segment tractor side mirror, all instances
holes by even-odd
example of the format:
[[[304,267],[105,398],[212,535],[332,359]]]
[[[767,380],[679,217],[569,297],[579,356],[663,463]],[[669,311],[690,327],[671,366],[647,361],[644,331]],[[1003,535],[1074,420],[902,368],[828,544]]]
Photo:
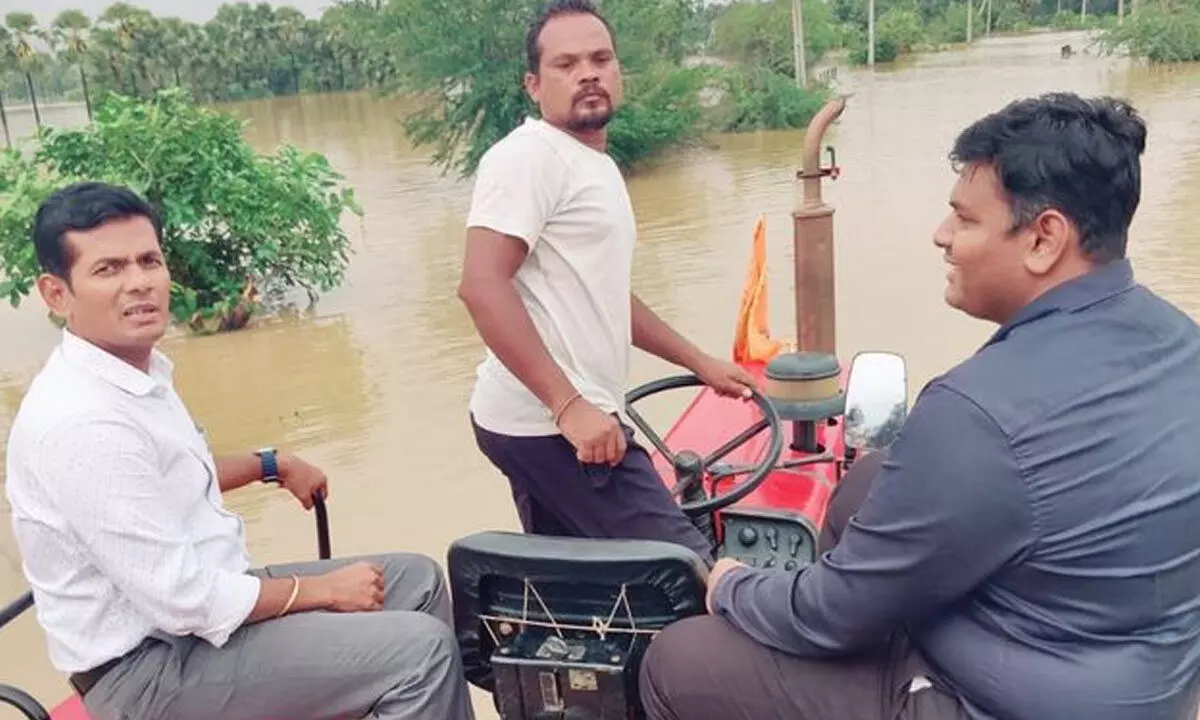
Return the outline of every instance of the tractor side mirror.
[[[852,360],[846,391],[844,437],[845,445],[859,452],[868,452],[888,448],[897,437],[907,415],[908,395],[906,363],[902,356],[894,353],[872,351],[858,353]]]

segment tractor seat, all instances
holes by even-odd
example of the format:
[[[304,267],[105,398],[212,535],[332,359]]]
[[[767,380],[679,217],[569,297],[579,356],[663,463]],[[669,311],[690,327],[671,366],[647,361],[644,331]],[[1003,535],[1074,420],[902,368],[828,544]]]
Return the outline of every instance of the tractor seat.
[[[672,543],[646,540],[562,538],[490,530],[465,537],[450,545],[447,563],[454,608],[454,628],[468,681],[492,693],[498,707],[507,706],[504,717],[524,717],[548,710],[553,712],[576,707],[597,709],[635,701],[637,666],[654,633],[672,622],[705,612],[707,566],[691,549]],[[591,717],[624,717],[602,712]]]

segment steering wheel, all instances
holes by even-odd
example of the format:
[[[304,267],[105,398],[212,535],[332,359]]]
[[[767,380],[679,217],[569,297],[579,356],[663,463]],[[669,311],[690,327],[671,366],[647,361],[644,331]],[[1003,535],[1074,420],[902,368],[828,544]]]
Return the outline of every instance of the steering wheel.
[[[762,418],[707,456],[688,449],[674,454],[659,436],[633,407],[634,403],[647,397],[670,390],[705,385],[696,375],[680,375],[652,381],[629,391],[626,396],[626,412],[630,420],[647,438],[663,457],[670,461],[675,472],[676,482],[669,492],[680,501],[682,511],[693,518],[706,515],[735,503],[757,488],[773,470],[783,450],[784,436],[782,421],[770,400],[757,391],[752,391],[749,401],[757,405],[762,412]],[[767,455],[754,465],[732,466],[720,463],[721,459],[768,428],[771,432]],[[726,478],[740,475],[748,475],[726,492],[719,494],[715,492],[717,484]],[[711,479],[712,495],[702,485],[706,475]],[[699,499],[683,502],[685,494]]]

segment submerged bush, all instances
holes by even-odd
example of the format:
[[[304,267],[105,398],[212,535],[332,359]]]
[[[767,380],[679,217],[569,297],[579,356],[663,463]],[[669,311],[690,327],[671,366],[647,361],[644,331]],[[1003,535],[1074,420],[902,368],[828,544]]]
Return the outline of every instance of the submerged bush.
[[[805,127],[828,99],[828,94],[823,88],[807,89],[797,87],[792,77],[761,67],[736,67],[721,69],[711,75],[725,96],[712,113],[711,121],[714,129],[723,132],[736,132],[790,128],[797,129]]]
[[[1125,51],[1134,57],[1143,58],[1156,63],[1191,62],[1200,60],[1200,1],[1190,5],[1184,4],[1174,7],[1167,5],[1151,5],[1140,7],[1135,15],[1127,18],[1123,24],[1110,27],[1099,38],[1099,47],[1108,52]]]
[[[164,90],[148,101],[113,95],[97,109],[93,125],[82,128],[44,128],[38,136],[40,147],[28,158],[10,150],[0,164],[0,291],[15,307],[31,290],[39,272],[30,235],[37,206],[55,189],[74,181],[93,180],[129,186],[147,199],[163,217],[164,251],[173,280],[171,306],[174,317],[197,331],[228,330],[243,326],[259,307],[262,294],[303,287],[312,296],[340,285],[350,255],[349,241],[339,222],[345,211],[361,214],[352,190],[340,186],[342,178],[323,156],[284,145],[273,155],[258,155],[242,136],[243,122],[231,115],[195,105],[183,89]]]

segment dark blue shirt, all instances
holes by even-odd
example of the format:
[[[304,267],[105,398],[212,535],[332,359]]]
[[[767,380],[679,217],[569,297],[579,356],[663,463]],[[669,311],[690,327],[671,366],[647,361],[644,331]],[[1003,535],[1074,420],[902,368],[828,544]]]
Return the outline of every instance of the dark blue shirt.
[[[728,573],[716,589],[716,611],[763,644],[804,657],[843,656],[880,644],[899,629],[908,632],[942,680],[958,693],[971,717],[1001,720],[1183,720],[1200,662],[1200,329],[1183,313],[1135,282],[1129,262],[1119,260],[1045,293],[995,334],[977,354],[924,387],[867,498],[835,548],[800,573],[766,573],[740,568]]]

